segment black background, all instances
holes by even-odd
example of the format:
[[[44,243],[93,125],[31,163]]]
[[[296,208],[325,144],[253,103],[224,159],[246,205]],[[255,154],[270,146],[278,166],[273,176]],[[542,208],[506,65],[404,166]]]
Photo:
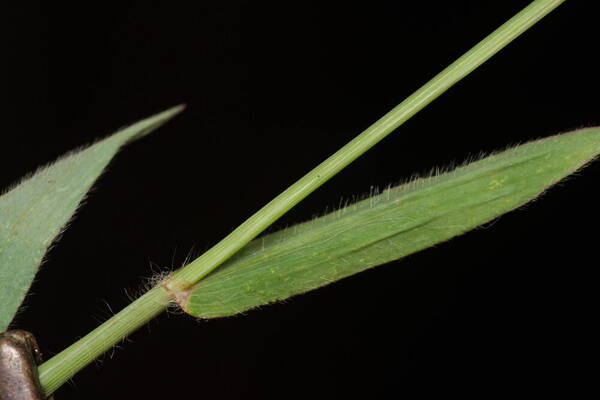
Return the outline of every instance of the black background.
[[[361,131],[524,6],[529,1],[371,2],[161,2],[131,1],[69,4],[50,2],[2,6],[3,34],[2,119],[0,184],[4,186],[63,153],[167,107],[185,102],[189,109],[170,124],[120,152],[46,262],[14,326],[35,332],[50,357],[81,337],[109,315],[129,303],[125,291],[136,293],[151,272],[179,266],[190,251],[197,256],[282,190]],[[388,398],[436,392],[465,395],[568,393],[572,396],[593,382],[587,361],[596,359],[596,266],[598,162],[532,204],[447,243],[302,296],[233,318],[199,322],[185,315],[163,315],[133,335],[114,355],[88,367],[57,392],[57,399],[202,398],[237,399],[292,398],[346,398],[351,395]],[[575,128],[600,124],[597,15],[590,1],[568,1],[279,220],[275,228],[302,221],[347,197],[486,151]]]

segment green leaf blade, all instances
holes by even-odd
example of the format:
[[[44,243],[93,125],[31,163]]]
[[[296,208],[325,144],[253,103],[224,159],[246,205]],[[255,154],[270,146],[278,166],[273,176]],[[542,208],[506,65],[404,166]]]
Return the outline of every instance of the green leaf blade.
[[[387,190],[380,194],[325,216],[255,240],[180,298],[180,303],[186,312],[198,317],[209,318],[229,316],[317,288],[372,267],[392,261],[452,238],[489,221],[535,198],[552,185],[589,162],[600,153],[600,128],[589,128],[528,143],[485,158],[447,173],[419,180]]]
[[[146,134],[157,128],[182,110],[183,106],[178,106],[138,122],[80,151],[71,153],[51,164],[39,170],[0,197],[0,332],[7,328],[24,298],[42,261],[47,250],[74,214],[88,191],[121,146]]]

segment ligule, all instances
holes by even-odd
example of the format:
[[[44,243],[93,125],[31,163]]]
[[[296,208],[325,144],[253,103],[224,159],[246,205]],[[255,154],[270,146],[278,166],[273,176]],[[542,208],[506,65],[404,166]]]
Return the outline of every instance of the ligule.
[[[420,179],[386,190],[382,193],[308,222],[256,239],[218,269],[194,286],[182,307],[187,312],[197,317],[208,318],[229,316],[317,288],[372,267],[392,261],[452,238],[489,221],[537,197],[549,187],[589,162],[600,153],[600,128],[588,128],[535,141],[495,154],[439,175]]]

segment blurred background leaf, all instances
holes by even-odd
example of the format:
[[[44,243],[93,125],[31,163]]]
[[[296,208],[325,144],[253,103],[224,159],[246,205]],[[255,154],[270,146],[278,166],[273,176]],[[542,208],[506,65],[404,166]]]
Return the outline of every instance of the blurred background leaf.
[[[182,110],[183,106],[177,106],[136,123],[85,149],[68,155],[49,165],[42,168],[0,197],[0,331],[6,330],[27,292],[48,248],[60,234],[94,182],[99,176],[121,146],[150,132],[164,123]],[[56,288],[61,291],[66,288]]]

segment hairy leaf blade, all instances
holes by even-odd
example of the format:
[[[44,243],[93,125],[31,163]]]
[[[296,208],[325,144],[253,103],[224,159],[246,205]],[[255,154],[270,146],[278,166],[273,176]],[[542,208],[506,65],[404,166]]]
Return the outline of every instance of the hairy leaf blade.
[[[48,248],[68,222],[92,185],[121,146],[153,131],[182,110],[183,106],[178,106],[140,121],[80,151],[71,153],[51,164],[39,170],[0,197],[0,332],[5,330],[11,321],[27,292]]]
[[[185,311],[197,317],[208,318],[228,316],[314,289],[364,270],[405,256],[449,239],[478,226],[535,198],[549,187],[596,157],[600,151],[600,128],[589,128],[528,143],[485,158],[439,176],[422,179],[385,191],[380,195],[359,202],[347,208],[253,241],[235,256],[180,297],[179,301]]]

